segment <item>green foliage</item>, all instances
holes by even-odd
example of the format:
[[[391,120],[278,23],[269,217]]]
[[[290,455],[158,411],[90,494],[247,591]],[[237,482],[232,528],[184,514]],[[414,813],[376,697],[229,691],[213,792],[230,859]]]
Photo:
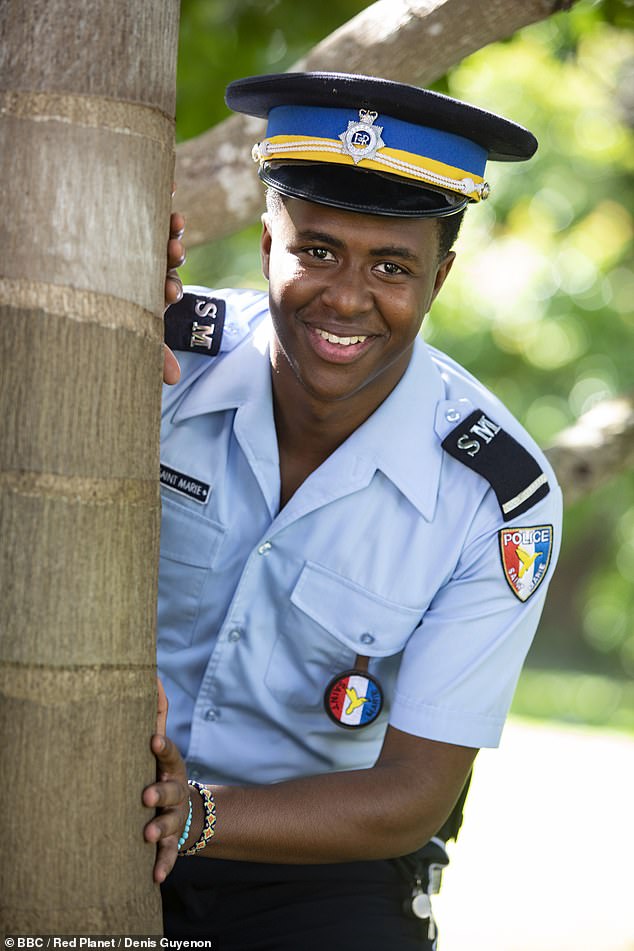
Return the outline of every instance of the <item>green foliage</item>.
[[[299,3],[294,0],[181,0],[181,17],[177,85],[177,139],[182,140],[201,133],[229,115],[223,96],[225,86],[231,81],[252,74],[283,72],[321,40],[368,5],[367,0],[331,0],[320,3]]]
[[[544,719],[555,719],[578,725],[609,726],[613,729],[634,732],[634,682],[590,673],[569,672],[558,669],[537,669],[530,667],[523,671],[513,702],[512,711],[515,715]]]
[[[632,270],[634,74],[633,6],[629,2],[581,0],[568,14],[560,14],[470,56],[436,84],[436,88],[501,113],[533,129],[541,145],[531,163],[490,165],[492,199],[469,210],[457,247],[458,261],[425,327],[426,339],[460,361],[502,398],[542,445],[599,400],[633,389],[632,352],[634,277]],[[634,674],[634,481],[627,474],[567,511],[563,558],[531,657],[534,666],[580,671],[582,690],[574,695],[586,698],[587,717],[625,722],[608,712],[616,693],[605,690],[605,678]],[[268,3],[183,0],[182,44],[179,65],[178,131],[181,139],[197,133],[227,115],[221,95],[227,81],[249,73],[282,71],[330,31],[368,4],[356,1],[311,5],[279,0]],[[263,286],[257,251],[257,225],[242,234],[191,253],[185,278],[214,286]],[[540,694],[535,678],[517,697],[522,710]],[[546,697],[558,693],[549,687],[540,708],[555,712]]]

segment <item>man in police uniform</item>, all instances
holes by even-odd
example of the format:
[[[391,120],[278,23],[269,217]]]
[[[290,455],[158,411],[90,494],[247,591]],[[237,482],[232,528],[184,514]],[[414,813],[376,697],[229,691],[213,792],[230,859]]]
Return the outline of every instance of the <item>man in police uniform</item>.
[[[167,935],[217,938],[220,951],[433,948],[437,937],[428,898],[444,854],[438,834],[460,795],[479,747],[497,745],[520,668],[536,627],[559,546],[561,499],[552,471],[540,450],[500,402],[452,359],[424,345],[417,333],[455,260],[451,247],[465,205],[486,199],[485,161],[529,159],[537,145],[532,135],[509,121],[428,91],[376,79],[340,74],[284,74],[232,83],[226,99],[235,110],[269,118],[266,137],[253,151],[268,192],[260,251],[270,293],[194,288],[166,313],[167,342],[181,351],[181,380],[165,392],[161,477],[163,494],[159,666],[170,704],[169,739],[152,737],[161,780],[144,791],[144,803],[159,810],[144,834],[159,847],[154,877],[163,883]]]

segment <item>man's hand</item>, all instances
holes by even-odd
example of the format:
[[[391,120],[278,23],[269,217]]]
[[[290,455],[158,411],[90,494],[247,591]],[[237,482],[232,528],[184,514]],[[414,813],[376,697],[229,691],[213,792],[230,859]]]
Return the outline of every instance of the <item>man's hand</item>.
[[[167,715],[167,700],[160,679],[158,685],[159,696],[157,718],[157,733],[151,737],[151,748],[157,760],[157,782],[145,788],[142,797],[143,804],[148,807],[157,809],[157,815],[144,827],[144,839],[157,844],[157,852],[154,870],[154,880],[159,883],[163,882],[172,869],[178,855],[178,841],[184,829],[189,810],[189,788],[187,784],[186,766],[176,746],[165,735]]]
[[[167,247],[167,271],[165,285],[165,302],[166,306],[179,300],[182,295],[182,283],[176,269],[184,264],[186,255],[182,240],[185,224],[183,216],[177,212],[172,212],[170,219],[170,234]]]
[[[180,300],[183,292],[182,283],[176,269],[185,262],[185,251],[182,239],[184,228],[184,217],[175,211],[170,217],[170,235],[167,247],[167,268],[165,284],[165,307]],[[164,381],[169,384],[176,384],[180,377],[180,369],[177,359],[169,348],[165,347],[164,374]]]

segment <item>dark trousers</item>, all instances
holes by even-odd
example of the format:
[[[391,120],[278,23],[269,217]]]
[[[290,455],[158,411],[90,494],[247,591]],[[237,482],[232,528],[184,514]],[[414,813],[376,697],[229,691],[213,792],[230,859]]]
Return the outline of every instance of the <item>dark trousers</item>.
[[[174,870],[162,887],[165,936],[171,938],[212,939],[207,951],[349,951],[358,947],[366,951],[433,951],[435,944],[428,936],[429,922],[405,914],[412,892],[412,883],[403,872],[402,862],[382,861],[300,866],[237,862],[198,857],[184,857],[177,860]]]

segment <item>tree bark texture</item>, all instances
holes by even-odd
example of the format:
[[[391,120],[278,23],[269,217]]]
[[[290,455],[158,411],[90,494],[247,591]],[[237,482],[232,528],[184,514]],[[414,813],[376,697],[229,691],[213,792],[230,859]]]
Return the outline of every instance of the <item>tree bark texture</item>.
[[[490,0],[486,3],[474,3],[470,0],[378,0],[319,44],[291,69],[357,72],[422,86],[429,84],[466,56],[490,43],[510,36],[519,29],[572,5],[561,0]],[[187,219],[187,243],[193,246],[226,236],[251,223],[263,211],[263,189],[258,180],[251,152],[253,144],[263,137],[265,125],[263,121],[236,114],[205,133],[177,147],[176,178],[178,185],[178,206]]]
[[[571,504],[607,483],[623,472],[630,471],[634,468],[634,395],[626,395],[602,401],[578,419],[576,423],[560,432],[546,453],[557,474],[566,504]]]
[[[148,816],[140,801],[141,788],[155,777],[148,741],[156,718],[155,613],[159,523],[158,446],[162,352],[162,302],[173,165],[178,0],[149,3],[139,0],[4,0],[0,7],[0,164],[5,182],[0,269],[0,670],[0,770],[3,792],[0,814],[0,933],[160,933],[160,896],[151,876],[155,848],[143,842],[142,827]]]

